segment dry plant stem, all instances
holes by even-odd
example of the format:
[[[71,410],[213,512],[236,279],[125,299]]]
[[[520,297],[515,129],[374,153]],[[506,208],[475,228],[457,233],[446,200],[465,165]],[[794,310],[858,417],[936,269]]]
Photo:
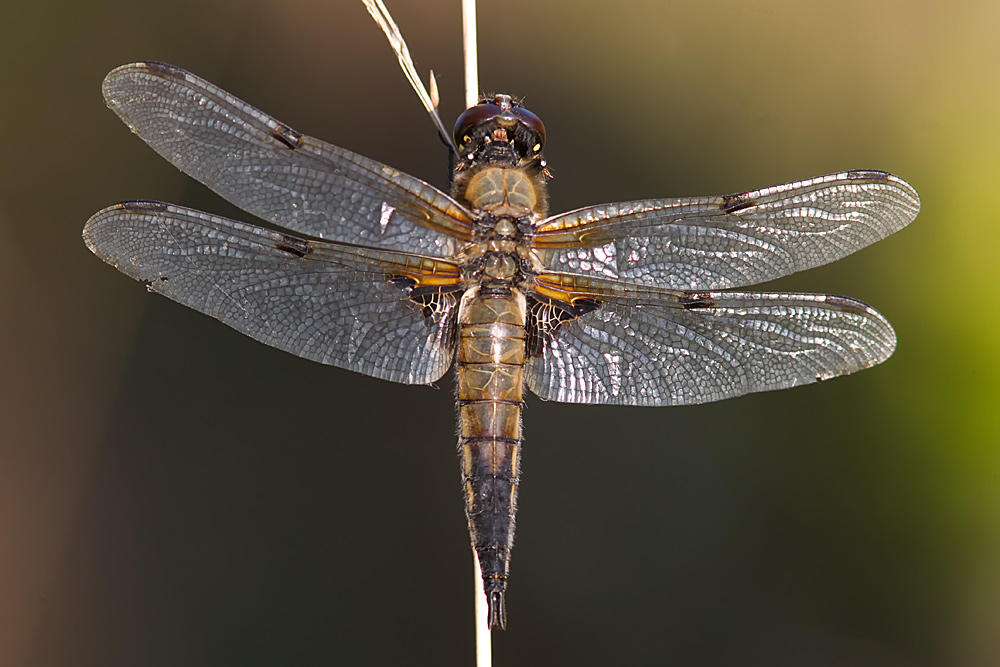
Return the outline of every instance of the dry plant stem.
[[[470,108],[479,102],[478,63],[476,9],[475,0],[462,0],[463,10],[463,47],[465,71],[465,95],[466,107]]]
[[[422,104],[429,114],[443,140],[448,144],[452,151],[457,150],[451,137],[451,133],[446,130],[431,99],[430,95],[420,79],[401,33],[384,4],[381,0],[362,0],[369,13],[382,29],[397,56],[400,65],[406,77],[417,94]]]
[[[430,76],[430,93],[423,85],[418,75],[401,32],[381,0],[362,0],[369,13],[382,29],[396,54],[403,72],[431,117],[439,133],[455,154],[457,150],[449,132],[445,130],[437,111],[439,96],[436,80],[432,70]],[[465,92],[466,106],[471,107],[478,103],[478,63],[475,0],[462,0],[463,16],[463,47],[465,70]],[[477,554],[473,548],[476,643],[476,667],[488,667],[492,666],[491,649],[491,629],[487,622],[487,607],[482,588],[482,576]]]
[[[477,553],[473,548],[472,553],[474,565],[474,594],[475,606],[474,615],[476,638],[476,667],[490,667],[492,663],[491,658],[491,629],[487,621],[487,601],[483,589],[483,581]]]
[[[462,0],[463,36],[463,49],[465,73],[465,95],[466,107],[470,108],[479,102],[478,66],[478,56],[475,0]],[[487,621],[487,606],[483,588],[481,569],[476,551],[472,549],[474,567],[475,622],[476,640],[476,667],[490,667],[492,663],[491,628]]]

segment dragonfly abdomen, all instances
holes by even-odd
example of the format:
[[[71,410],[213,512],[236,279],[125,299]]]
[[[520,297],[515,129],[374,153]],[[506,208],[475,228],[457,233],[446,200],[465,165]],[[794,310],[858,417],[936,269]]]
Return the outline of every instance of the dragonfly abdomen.
[[[459,336],[457,358],[457,385],[463,484],[466,496],[466,510],[472,544],[478,555],[488,602],[491,627],[505,627],[504,594],[514,531],[521,436],[522,393],[524,381],[526,304],[523,294],[512,288],[473,288],[464,296],[459,313]]]

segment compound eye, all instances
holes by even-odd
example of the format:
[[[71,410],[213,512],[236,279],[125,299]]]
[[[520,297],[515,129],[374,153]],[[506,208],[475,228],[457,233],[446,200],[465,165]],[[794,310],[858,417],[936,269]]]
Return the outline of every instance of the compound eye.
[[[456,122],[454,132],[454,139],[457,145],[464,143],[463,138],[468,135],[475,126],[488,122],[501,114],[502,110],[500,106],[489,100],[485,100],[470,108],[460,115]]]
[[[537,135],[538,139],[537,145],[538,147],[536,152],[541,150],[545,143],[546,139],[545,127],[540,118],[530,111],[522,107],[516,107],[511,110],[514,116]]]

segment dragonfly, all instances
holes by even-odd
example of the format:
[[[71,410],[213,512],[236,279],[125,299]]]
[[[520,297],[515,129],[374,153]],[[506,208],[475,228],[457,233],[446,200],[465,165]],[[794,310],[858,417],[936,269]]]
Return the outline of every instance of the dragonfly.
[[[97,256],[155,292],[215,318],[258,341],[314,361],[403,384],[433,384],[455,366],[462,492],[471,540],[481,567],[490,628],[506,628],[505,603],[519,482],[525,388],[544,400],[583,404],[650,406],[691,405],[822,381],[880,364],[893,353],[897,337],[885,317],[861,301],[838,295],[735,290],[836,261],[905,227],[918,215],[921,200],[908,182],[881,170],[852,170],[725,196],[650,199],[591,206],[553,215],[546,210],[549,170],[543,152],[547,132],[540,118],[508,95],[486,96],[457,120],[450,193],[374,160],[298,132],[192,73],[165,63],[141,62],[113,69],[102,84],[105,101],[130,129],[171,163],[243,210],[277,227],[268,228],[157,201],[126,201],[101,210],[86,223],[82,238]]]

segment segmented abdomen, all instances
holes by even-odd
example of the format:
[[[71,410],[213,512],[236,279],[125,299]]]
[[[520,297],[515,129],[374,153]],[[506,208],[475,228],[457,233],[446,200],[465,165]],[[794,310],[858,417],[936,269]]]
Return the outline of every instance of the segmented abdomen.
[[[473,546],[478,555],[489,606],[489,626],[504,627],[504,594],[514,531],[519,465],[526,313],[525,296],[516,289],[483,287],[467,291],[460,308],[457,366],[457,382],[461,453],[467,517]]]

